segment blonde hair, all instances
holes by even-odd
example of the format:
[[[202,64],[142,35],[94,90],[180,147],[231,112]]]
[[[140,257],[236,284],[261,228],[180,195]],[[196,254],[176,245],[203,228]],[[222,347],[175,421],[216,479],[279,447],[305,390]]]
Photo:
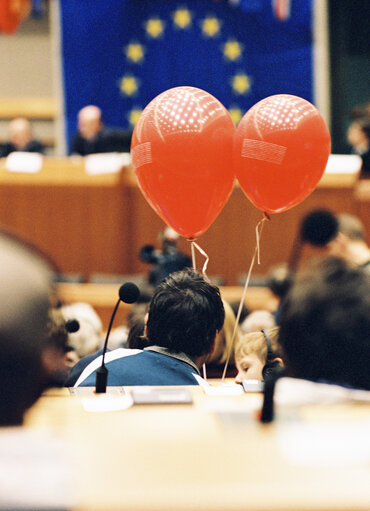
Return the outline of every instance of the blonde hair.
[[[263,332],[259,331],[260,332],[254,332],[241,336],[235,347],[235,360],[239,361],[246,356],[254,354],[259,358],[262,363],[265,363],[267,358],[267,343]],[[266,330],[271,342],[271,348],[274,355],[281,358],[281,349],[278,343],[278,339],[279,327],[275,326]]]
[[[230,350],[232,351],[230,357],[230,363],[234,365],[234,353],[233,346],[235,347],[239,340],[240,333],[238,328],[232,345],[232,336],[234,329],[236,320],[234,312],[232,308],[228,302],[222,300],[223,302],[225,313],[225,320],[222,329],[217,333],[215,347],[208,362],[209,363],[221,364],[225,363],[228,357]]]

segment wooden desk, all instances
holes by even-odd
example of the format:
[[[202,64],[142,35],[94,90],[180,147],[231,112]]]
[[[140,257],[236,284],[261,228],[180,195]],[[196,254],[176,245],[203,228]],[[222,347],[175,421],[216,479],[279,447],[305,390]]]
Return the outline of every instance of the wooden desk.
[[[69,397],[66,390],[43,397],[28,414],[26,426],[51,432],[66,442],[67,453],[71,462],[73,491],[76,502],[75,511],[113,511],[118,510],[153,511],[186,511],[193,510],[226,511],[368,511],[370,504],[370,471],[369,460],[356,463],[339,460],[335,463],[316,462],[296,463],[288,457],[282,439],[293,423],[298,427],[323,425],[338,433],[338,424],[349,427],[354,420],[369,421],[370,405],[346,404],[293,409],[271,425],[263,426],[255,420],[255,410],[260,409],[261,395],[253,394],[224,398],[205,396],[199,387],[191,387],[194,405],[136,405],[126,411],[103,413],[88,413],[83,410],[80,397]]]
[[[4,168],[4,162],[0,162],[0,225],[12,230],[36,244],[54,260],[63,273],[76,272],[87,277],[93,273],[118,273],[122,274],[143,273],[148,272],[148,265],[140,262],[138,256],[140,248],[147,243],[157,245],[158,233],[164,226],[162,221],[146,202],[137,186],[132,172],[127,168],[120,174],[89,176],[84,172],[83,164],[80,159],[66,158],[45,158],[42,172],[33,175],[8,173]],[[255,266],[254,275],[264,274],[275,264],[288,261],[301,217],[314,208],[328,208],[339,212],[359,213],[370,233],[370,218],[362,200],[360,209],[353,191],[358,176],[342,174],[325,175],[317,188],[302,204],[280,215],[272,215],[271,220],[265,225],[261,241],[261,264]],[[206,251],[210,258],[208,274],[221,276],[227,285],[239,284],[239,277],[248,271],[255,246],[255,228],[262,215],[247,199],[240,188],[235,187],[230,200],[208,231],[197,242]],[[181,240],[178,247],[190,254],[189,242]],[[309,257],[311,253],[305,252],[302,258]]]

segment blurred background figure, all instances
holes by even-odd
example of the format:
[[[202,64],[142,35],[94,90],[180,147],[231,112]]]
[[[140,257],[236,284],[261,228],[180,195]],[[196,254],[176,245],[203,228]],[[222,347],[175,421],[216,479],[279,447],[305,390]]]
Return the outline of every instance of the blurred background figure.
[[[179,236],[172,228],[167,227],[160,232],[159,237],[162,244],[161,250],[155,249],[154,245],[146,245],[141,248],[139,255],[140,260],[151,265],[148,277],[149,284],[155,287],[165,278],[170,274],[177,271],[180,271],[187,267],[191,267],[192,263],[190,257],[187,255],[182,253],[177,247]]]
[[[328,210],[314,210],[305,216],[301,224],[300,234],[302,244],[307,243],[315,247],[322,248],[330,255],[339,257],[345,260],[349,264],[362,267],[370,272],[370,249],[366,239],[365,227],[359,218],[354,215],[344,213],[338,214],[334,214]]]
[[[362,159],[362,173],[363,177],[370,177],[370,117],[364,116],[353,120],[350,125],[347,132],[347,138],[348,142],[351,147],[351,152],[359,155]]]
[[[276,326],[276,322],[273,314],[266,310],[256,310],[252,311],[240,325],[240,329],[242,334],[247,334],[252,332],[256,332]]]
[[[77,331],[68,333],[68,344],[74,348],[79,358],[95,353],[100,347],[103,340],[103,326],[100,318],[94,309],[89,303],[77,302],[67,305],[63,305],[60,310],[64,321],[73,320],[77,320],[79,324],[79,328]]]
[[[78,114],[78,130],[73,139],[71,153],[83,156],[96,153],[123,152],[129,152],[131,143],[131,131],[120,130],[116,130],[105,127],[102,118],[102,113],[99,107],[92,105],[88,105],[80,110]]]
[[[9,134],[9,142],[3,145],[0,149],[0,157],[5,157],[15,151],[22,151],[29,152],[44,153],[45,149],[41,143],[33,138],[30,122],[25,118],[14,118],[9,124],[8,132]]]

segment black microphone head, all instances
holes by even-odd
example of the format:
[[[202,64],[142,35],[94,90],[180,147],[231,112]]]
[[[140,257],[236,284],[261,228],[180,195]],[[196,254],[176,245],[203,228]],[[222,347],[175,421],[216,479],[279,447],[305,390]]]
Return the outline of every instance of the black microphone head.
[[[137,285],[131,282],[127,282],[120,287],[119,292],[119,296],[120,300],[124,302],[124,303],[131,304],[136,302],[140,295],[140,291]]]
[[[305,216],[301,224],[300,236],[302,241],[309,243],[312,245],[321,247],[325,245],[336,237],[338,233],[338,220],[330,211],[322,209],[324,210],[315,210]]]
[[[80,324],[79,323],[76,319],[70,319],[65,322],[65,328],[68,333],[73,333],[77,332],[80,328]]]

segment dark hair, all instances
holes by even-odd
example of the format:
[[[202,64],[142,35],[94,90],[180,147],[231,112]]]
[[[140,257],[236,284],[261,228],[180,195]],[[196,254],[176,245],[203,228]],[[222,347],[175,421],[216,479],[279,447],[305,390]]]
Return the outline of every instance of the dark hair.
[[[126,343],[126,347],[130,349],[142,349],[150,345],[148,340],[144,335],[145,326],[145,322],[144,318],[137,318],[133,323],[129,331]]]
[[[300,234],[302,241],[309,243],[315,246],[324,246],[336,237],[338,233],[338,221],[334,214],[328,210],[322,209],[313,210],[304,217],[301,223]]]
[[[316,381],[321,380],[357,388],[370,389],[370,276],[365,270],[348,266],[342,259],[329,258],[320,263],[318,269],[298,278],[287,296],[282,308],[279,341],[284,352],[284,357],[288,370],[293,376]]]
[[[149,308],[149,316],[147,324],[147,335],[151,344],[155,344],[166,348],[175,353],[183,352],[192,358],[209,353],[212,349],[216,334],[223,326],[225,315],[224,309],[219,290],[215,285],[209,283],[197,272],[191,269],[186,269],[179,272],[174,273],[167,277],[156,289]]]

